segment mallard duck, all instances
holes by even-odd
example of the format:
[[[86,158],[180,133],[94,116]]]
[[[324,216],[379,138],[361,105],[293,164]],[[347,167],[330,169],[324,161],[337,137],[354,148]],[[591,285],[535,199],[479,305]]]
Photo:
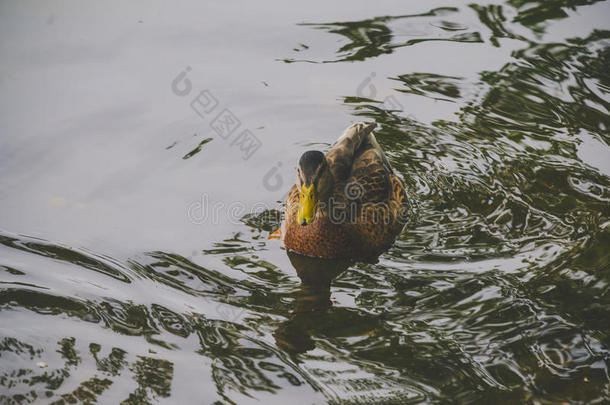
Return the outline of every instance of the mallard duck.
[[[298,162],[296,180],[287,197],[285,211],[285,221],[282,232],[282,237],[285,247],[290,251],[306,256],[322,258],[375,260],[381,253],[389,248],[403,228],[407,219],[408,203],[403,183],[395,173],[372,132],[376,124],[356,123],[347,128],[341,136],[326,154],[319,151],[306,151]]]

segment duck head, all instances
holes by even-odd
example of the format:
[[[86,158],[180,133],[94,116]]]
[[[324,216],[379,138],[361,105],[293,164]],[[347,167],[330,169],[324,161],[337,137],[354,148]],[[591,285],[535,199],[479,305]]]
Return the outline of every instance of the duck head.
[[[304,226],[312,223],[317,212],[323,209],[323,203],[329,199],[332,193],[333,187],[333,177],[324,154],[319,151],[307,151],[300,158],[297,168],[297,175],[296,184],[300,192],[299,207],[297,217],[297,222]]]

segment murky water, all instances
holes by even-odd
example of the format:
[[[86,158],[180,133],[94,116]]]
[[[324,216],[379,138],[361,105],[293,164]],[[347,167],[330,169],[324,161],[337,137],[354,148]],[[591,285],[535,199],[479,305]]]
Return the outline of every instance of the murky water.
[[[535,1],[511,0],[504,2],[407,2],[266,4],[218,2],[173,6],[165,4],[127,5],[4,2],[0,7],[0,400],[4,403],[371,403],[605,403],[610,399],[610,3],[591,0]],[[413,208],[412,222],[378,264],[312,262],[288,255],[267,235],[277,227],[280,205],[294,178],[294,165],[301,153],[314,147],[325,151],[347,125],[360,120],[378,122],[377,138],[407,185]]]

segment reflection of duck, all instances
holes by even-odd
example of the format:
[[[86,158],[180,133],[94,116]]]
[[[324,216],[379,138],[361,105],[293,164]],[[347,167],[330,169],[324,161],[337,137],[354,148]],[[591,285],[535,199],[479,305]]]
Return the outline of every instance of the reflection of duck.
[[[329,290],[331,281],[348,268],[353,262],[347,259],[324,259],[308,257],[288,251],[288,256],[291,263],[296,270],[298,277],[301,279],[303,286],[324,288]]]
[[[375,124],[356,123],[348,128],[326,155],[318,151],[308,151],[301,156],[297,169],[296,183],[289,192],[286,203],[286,221],[283,234],[284,243],[287,249],[307,256],[325,258],[353,258],[366,259],[377,256],[391,246],[396,236],[402,229],[406,221],[407,201],[403,184],[395,174],[372,132]]]
[[[365,334],[378,327],[378,320],[373,317],[364,316],[356,311],[345,308],[332,308],[330,288],[331,281],[348,268],[352,261],[348,260],[324,259],[308,257],[288,252],[288,256],[302,282],[301,286],[294,292],[294,304],[293,311],[289,319],[279,325],[274,334],[276,344],[285,351],[291,353],[301,353],[311,350],[316,346],[312,336],[340,337],[357,336]]]

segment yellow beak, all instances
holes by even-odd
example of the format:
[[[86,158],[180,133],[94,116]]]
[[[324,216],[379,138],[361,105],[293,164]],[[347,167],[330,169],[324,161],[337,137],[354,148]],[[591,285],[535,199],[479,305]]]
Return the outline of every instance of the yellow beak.
[[[315,208],[317,203],[317,199],[315,194],[314,185],[312,184],[307,188],[303,185],[301,188],[301,192],[297,217],[297,223],[304,225],[310,224],[313,221],[315,213]]]

